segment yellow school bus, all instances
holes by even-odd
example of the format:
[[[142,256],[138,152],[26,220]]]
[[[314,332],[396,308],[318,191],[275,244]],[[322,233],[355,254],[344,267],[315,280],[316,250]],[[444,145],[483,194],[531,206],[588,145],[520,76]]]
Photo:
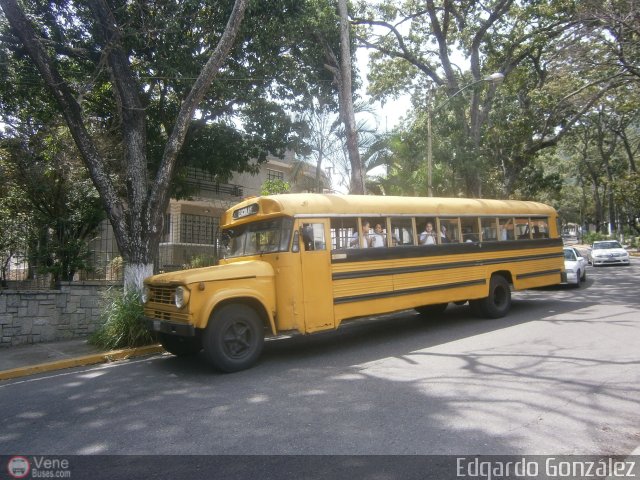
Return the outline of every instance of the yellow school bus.
[[[478,199],[304,194],[286,194],[247,199],[227,211],[221,219],[224,258],[215,266],[156,275],[146,279],[143,300],[147,326],[158,334],[165,349],[177,355],[188,355],[204,350],[204,357],[219,370],[230,372],[248,368],[258,360],[266,336],[296,333],[305,334],[335,329],[347,320],[414,308],[427,318],[441,314],[450,302],[469,303],[472,314],[495,319],[506,315],[511,305],[511,291],[561,283],[564,267],[562,243],[557,226],[557,212],[551,207],[537,202]]]

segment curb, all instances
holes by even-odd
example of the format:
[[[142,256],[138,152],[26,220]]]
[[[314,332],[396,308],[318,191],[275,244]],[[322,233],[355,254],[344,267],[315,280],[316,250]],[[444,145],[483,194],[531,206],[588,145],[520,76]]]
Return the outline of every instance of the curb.
[[[140,347],[115,350],[106,352],[59,360],[24,367],[20,367],[8,370],[0,371],[0,381],[5,380],[18,378],[31,375],[64,369],[110,362],[159,353],[163,353],[165,351],[160,344]]]

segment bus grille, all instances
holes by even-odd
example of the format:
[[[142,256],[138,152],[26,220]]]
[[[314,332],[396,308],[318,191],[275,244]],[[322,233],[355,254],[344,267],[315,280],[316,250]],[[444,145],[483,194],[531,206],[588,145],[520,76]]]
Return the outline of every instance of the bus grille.
[[[157,310],[150,308],[145,310],[145,316],[155,319],[159,320],[175,322],[188,322],[189,318],[189,313],[181,313],[173,311],[167,311]]]
[[[151,286],[150,289],[151,295],[150,302],[169,305],[174,305],[174,297],[175,287],[157,287]]]

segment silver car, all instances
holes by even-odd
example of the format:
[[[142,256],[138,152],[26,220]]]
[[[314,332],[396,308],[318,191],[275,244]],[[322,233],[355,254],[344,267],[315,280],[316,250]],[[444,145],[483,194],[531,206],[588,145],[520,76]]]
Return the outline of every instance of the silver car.
[[[586,274],[587,260],[582,256],[578,250],[572,247],[564,247],[564,258],[566,278],[566,283],[572,285],[579,287],[581,282],[586,281]]]
[[[605,241],[595,241],[592,245],[590,255],[590,263],[594,266],[598,266],[612,264],[617,264],[630,265],[630,260],[629,253],[622,247],[618,241],[612,240],[607,240]]]

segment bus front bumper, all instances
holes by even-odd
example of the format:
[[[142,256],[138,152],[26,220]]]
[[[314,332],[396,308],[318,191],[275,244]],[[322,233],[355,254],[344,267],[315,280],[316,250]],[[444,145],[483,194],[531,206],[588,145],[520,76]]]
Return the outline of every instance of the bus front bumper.
[[[197,334],[194,326],[190,324],[176,323],[163,320],[146,317],[143,317],[144,323],[148,330],[159,333],[188,337],[193,337]]]

